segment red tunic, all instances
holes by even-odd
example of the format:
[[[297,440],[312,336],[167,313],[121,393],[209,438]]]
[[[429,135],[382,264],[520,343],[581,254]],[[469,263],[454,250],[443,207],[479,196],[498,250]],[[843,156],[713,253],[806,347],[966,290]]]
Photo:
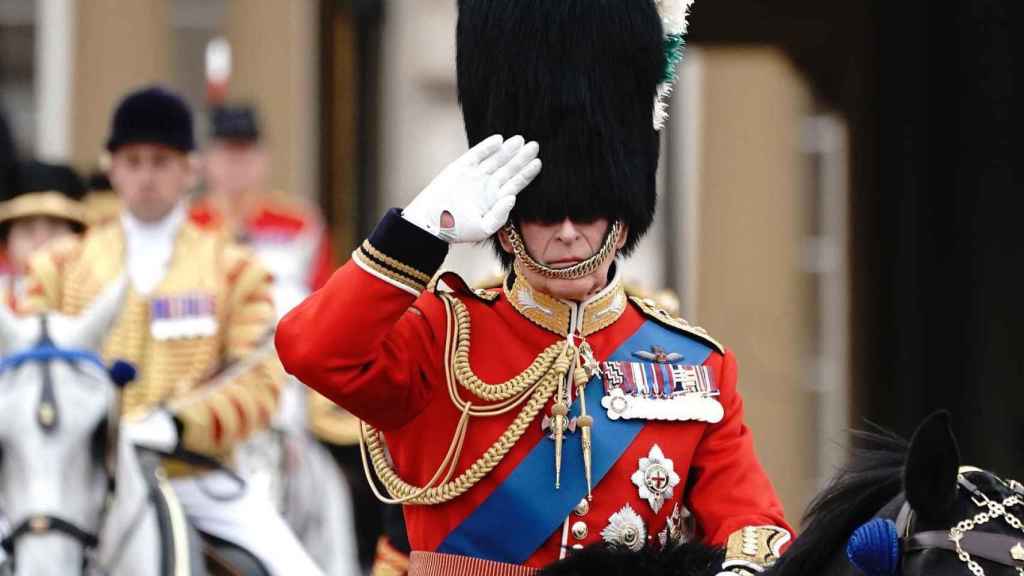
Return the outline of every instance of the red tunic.
[[[441,264],[447,247],[442,242],[408,224],[393,210],[370,238],[328,282],[279,322],[277,337],[279,355],[288,372],[386,434],[387,444],[401,478],[417,486],[429,481],[446,454],[460,416],[448,394],[443,365],[446,323],[443,301],[423,285]],[[788,529],[779,500],[756,458],[751,433],[744,424],[742,401],[736,389],[736,363],[733,355],[706,339],[713,351],[704,362],[719,385],[725,416],[720,423],[649,421],[594,489],[593,500],[585,514],[567,513],[565,530],[555,530],[525,563],[539,567],[558,559],[561,547],[597,543],[611,516],[628,505],[642,517],[649,541],[657,541],[678,501],[695,516],[698,533],[709,544],[720,545],[734,532],[749,525],[771,525]],[[549,345],[566,339],[566,329],[551,319],[552,306],[570,306],[540,294],[522,295],[526,283],[509,281],[500,293],[476,294],[451,275],[443,277],[471,313],[470,366],[484,382],[502,382],[520,373]],[[437,506],[406,506],[407,529],[412,550],[433,551],[501,484],[538,442],[545,441],[539,420],[533,424],[492,473],[459,498]],[[642,307],[626,300],[616,280],[602,294],[601,309],[590,310],[577,325],[599,361],[605,359],[649,319]],[[669,500],[657,513],[630,479],[656,444],[682,478]],[[519,410],[501,416],[472,419],[456,474],[468,468],[508,427]],[[554,490],[554,464],[548,476],[536,478],[535,490]],[[686,337],[702,339],[695,331]]]
[[[293,200],[280,199],[277,195],[268,195],[244,221],[243,230],[237,231],[250,246],[259,254],[262,248],[279,246],[294,252],[290,261],[303,263],[303,269],[298,271],[301,275],[300,281],[311,289],[320,288],[329,277],[334,265],[330,243],[318,214],[313,210]],[[204,229],[217,230],[224,228],[224,219],[209,201],[200,201],[191,207],[189,216],[192,221]],[[271,269],[275,276],[282,276],[282,271]],[[275,261],[265,263],[271,268],[275,268]]]

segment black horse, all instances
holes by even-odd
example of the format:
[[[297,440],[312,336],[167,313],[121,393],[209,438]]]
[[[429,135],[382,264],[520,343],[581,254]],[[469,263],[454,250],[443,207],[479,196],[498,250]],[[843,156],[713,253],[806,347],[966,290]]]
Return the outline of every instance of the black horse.
[[[774,576],[839,575],[897,576],[1024,575],[1024,530],[1018,518],[1024,517],[1024,486],[1015,481],[1006,481],[987,471],[961,466],[959,451],[950,427],[949,413],[939,412],[923,421],[909,443],[883,430],[855,433],[864,446],[856,450],[850,464],[837,475],[828,488],[814,499],[804,519],[804,531],[770,573]]]
[[[957,575],[992,576],[1024,575],[1024,528],[1019,519],[1024,516],[1024,487],[1014,481],[1006,481],[989,472],[960,465],[960,455],[947,412],[932,414],[920,425],[910,442],[881,429],[853,433],[859,447],[854,450],[850,463],[837,474],[828,487],[813,500],[804,518],[804,531],[775,566],[765,576],[953,576]],[[691,544],[674,550],[631,553],[597,547],[587,549],[545,569],[543,576],[571,576],[589,574],[652,576],[712,576],[718,573],[722,552]]]

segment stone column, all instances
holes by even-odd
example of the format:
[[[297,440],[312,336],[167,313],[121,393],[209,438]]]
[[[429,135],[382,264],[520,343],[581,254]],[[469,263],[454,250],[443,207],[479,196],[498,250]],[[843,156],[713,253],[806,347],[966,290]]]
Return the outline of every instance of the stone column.
[[[697,283],[696,320],[736,353],[739,363],[739,386],[746,405],[746,420],[755,433],[758,451],[794,522],[815,489],[813,418],[814,395],[806,388],[811,296],[802,263],[807,217],[808,168],[801,152],[801,129],[805,117],[812,111],[812,101],[806,83],[782,53],[772,48],[707,48],[701,50],[699,146],[698,187],[697,222]]]
[[[155,82],[168,82],[171,75],[170,53],[171,29],[168,17],[168,0],[80,0],[75,3],[75,22],[71,101],[71,152],[70,159],[79,169],[93,168],[105,144],[111,115],[116,104],[126,92],[143,85]]]

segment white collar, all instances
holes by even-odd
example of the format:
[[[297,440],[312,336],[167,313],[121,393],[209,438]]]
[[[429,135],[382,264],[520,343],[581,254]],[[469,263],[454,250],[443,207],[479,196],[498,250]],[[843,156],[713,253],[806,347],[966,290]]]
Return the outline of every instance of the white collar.
[[[145,222],[136,218],[127,210],[121,211],[120,218],[125,233],[130,242],[135,241],[150,242],[169,241],[173,242],[173,240],[186,217],[186,209],[185,202],[183,201],[177,204],[164,218],[156,222]]]
[[[169,267],[173,253],[175,239],[186,218],[186,209],[185,202],[180,202],[169,214],[159,221],[151,223],[140,221],[125,210],[120,217],[125,236],[126,258],[126,268],[134,289],[141,294],[147,294],[154,290],[164,278]]]

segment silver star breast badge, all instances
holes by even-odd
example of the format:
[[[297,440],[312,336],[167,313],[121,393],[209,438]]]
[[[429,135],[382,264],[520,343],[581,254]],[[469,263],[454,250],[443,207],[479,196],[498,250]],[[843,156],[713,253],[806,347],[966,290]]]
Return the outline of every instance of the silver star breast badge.
[[[638,552],[643,549],[646,541],[646,528],[642,518],[627,504],[609,518],[609,525],[602,530],[601,534],[604,541],[610,545]]]
[[[674,470],[674,464],[672,460],[665,457],[659,446],[655,443],[647,456],[639,459],[639,468],[631,477],[631,481],[638,487],[640,498],[647,500],[654,512],[658,513],[666,500],[672,498],[674,487],[680,483],[680,476]]]

